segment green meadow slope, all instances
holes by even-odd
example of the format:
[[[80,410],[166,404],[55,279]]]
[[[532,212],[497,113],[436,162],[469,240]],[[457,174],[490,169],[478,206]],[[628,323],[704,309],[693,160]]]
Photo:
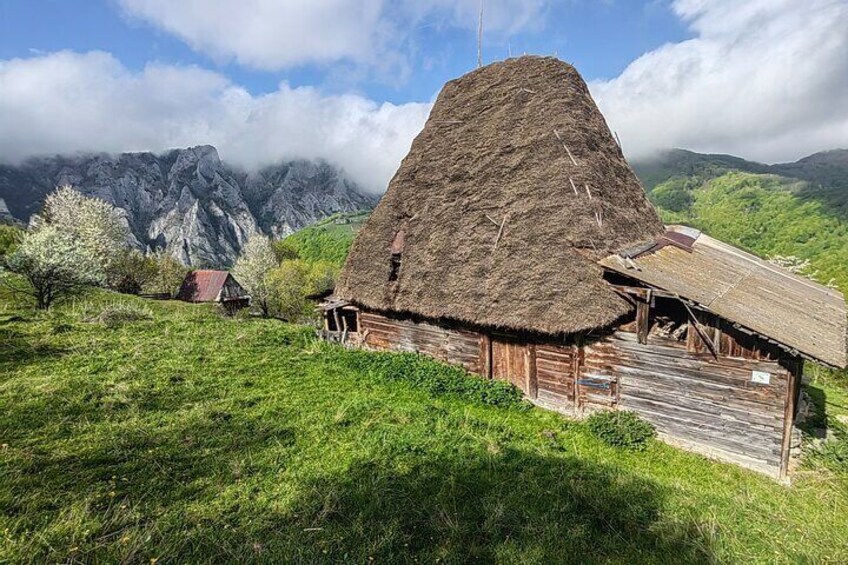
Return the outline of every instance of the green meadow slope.
[[[848,555],[848,473],[817,466],[798,473],[791,489],[755,474],[652,442],[640,453],[612,448],[596,440],[584,425],[523,404],[509,386],[464,376],[457,370],[408,354],[379,354],[348,350],[315,341],[309,329],[272,320],[223,318],[207,306],[147,301],[99,292],[42,316],[0,303],[0,563],[79,562],[188,563],[207,562],[367,563],[482,562],[529,563],[845,563]]]
[[[294,233],[283,240],[287,246],[296,251],[300,258],[310,262],[324,261],[339,267],[343,265],[355,235],[369,216],[368,211],[349,214],[336,214]]]

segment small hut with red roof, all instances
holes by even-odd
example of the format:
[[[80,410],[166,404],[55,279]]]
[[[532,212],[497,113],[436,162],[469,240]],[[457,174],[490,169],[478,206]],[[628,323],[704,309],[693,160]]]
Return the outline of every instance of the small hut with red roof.
[[[216,270],[195,270],[187,274],[177,295],[178,300],[195,303],[207,303],[212,302],[220,304],[230,311],[249,306],[250,297],[247,292],[229,272]]]

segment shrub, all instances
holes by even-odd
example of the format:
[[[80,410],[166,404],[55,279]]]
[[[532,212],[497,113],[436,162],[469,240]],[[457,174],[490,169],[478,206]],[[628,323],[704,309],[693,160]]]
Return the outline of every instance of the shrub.
[[[636,413],[629,411],[603,411],[592,414],[587,420],[588,427],[591,432],[605,443],[611,446],[637,450],[644,449],[646,442],[656,434],[652,425],[639,417]]]
[[[300,255],[296,244],[292,241],[288,239],[273,241],[272,246],[277,262],[282,262],[286,260],[292,260],[299,259]]]
[[[14,252],[23,236],[24,232],[22,229],[9,225],[0,224],[0,259]]]
[[[164,249],[148,256],[155,266],[155,273],[151,279],[147,283],[142,285],[142,291],[149,293],[164,293],[168,294],[172,297],[176,295],[189,269],[170,255]]]
[[[275,315],[287,321],[295,323],[303,321],[309,318],[313,311],[313,307],[305,297],[310,291],[309,279],[310,267],[307,263],[301,260],[286,260],[267,274],[268,300],[269,311]]]
[[[522,391],[511,384],[503,381],[487,380],[470,374],[461,368],[440,363],[413,353],[371,352],[359,350],[347,350],[332,348],[338,355],[328,355],[332,363],[340,363],[346,365],[353,370],[366,372],[383,379],[406,382],[433,395],[454,395],[484,404],[496,406],[524,406]]]
[[[113,261],[107,273],[107,286],[112,289],[125,294],[140,294],[143,288],[151,284],[156,279],[158,267],[156,259],[151,256],[147,256],[136,250],[127,249],[122,251]]]

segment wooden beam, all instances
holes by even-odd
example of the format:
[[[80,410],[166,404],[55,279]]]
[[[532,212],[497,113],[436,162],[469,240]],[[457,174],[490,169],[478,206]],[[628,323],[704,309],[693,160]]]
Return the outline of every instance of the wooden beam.
[[[491,337],[486,334],[481,334],[480,339],[480,354],[481,376],[488,379],[492,379],[492,348]]]
[[[573,405],[574,413],[577,414],[580,407],[579,400],[579,393],[578,382],[580,378],[580,374],[582,369],[583,360],[585,355],[583,333],[575,335],[575,342],[573,346],[573,362],[572,366],[573,380]]]
[[[646,299],[637,301],[637,310],[636,314],[637,330],[638,344],[646,345],[648,340],[650,307],[651,295],[650,297],[650,290]]]
[[[533,399],[538,399],[538,385],[536,361],[536,348],[535,344],[529,344],[526,348],[528,357],[527,362],[528,375],[527,392],[528,396]]]
[[[791,371],[788,381],[787,391],[784,410],[784,425],[782,446],[781,461],[779,476],[780,479],[784,479],[787,475],[790,457],[791,445],[791,439],[793,427],[797,395],[803,370],[803,360],[798,359],[795,370]]]
[[[337,309],[335,307],[333,310],[333,314],[336,325],[336,329],[337,333],[342,331],[340,317]]]

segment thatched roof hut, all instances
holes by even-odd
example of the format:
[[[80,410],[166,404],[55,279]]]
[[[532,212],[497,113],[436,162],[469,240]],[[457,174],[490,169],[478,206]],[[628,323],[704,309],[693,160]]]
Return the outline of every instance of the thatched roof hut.
[[[422,132],[418,135],[385,194],[354,243],[337,288],[337,296],[372,309],[407,313],[434,319],[450,319],[477,325],[558,334],[606,326],[632,311],[631,305],[603,282],[603,270],[596,261],[627,246],[662,235],[664,228],[578,72],[570,65],[550,57],[521,57],[483,67],[445,85]]]
[[[799,277],[688,227],[663,226],[575,68],[553,58],[521,57],[479,69],[445,85],[421,134],[417,137],[378,206],[356,239],[333,296],[323,301],[325,337],[371,349],[413,351],[461,366],[484,377],[509,381],[540,406],[579,416],[598,410],[632,409],[653,424],[663,440],[784,479],[788,473],[805,358],[844,368],[846,364],[846,307],[842,294]]]

